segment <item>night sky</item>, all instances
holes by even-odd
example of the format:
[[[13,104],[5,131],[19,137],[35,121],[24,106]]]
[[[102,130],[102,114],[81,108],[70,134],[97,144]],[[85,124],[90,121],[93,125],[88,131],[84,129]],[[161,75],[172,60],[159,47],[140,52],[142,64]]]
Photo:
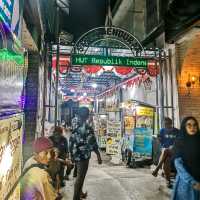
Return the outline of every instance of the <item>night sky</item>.
[[[64,19],[63,17],[62,21],[62,25],[66,31],[67,30],[70,33],[74,35],[74,40],[78,39],[82,34],[95,27],[104,25],[105,24],[105,20],[107,9],[107,0],[71,0],[70,3],[70,13],[68,17]],[[113,7],[117,0],[111,0],[111,3],[112,7]]]

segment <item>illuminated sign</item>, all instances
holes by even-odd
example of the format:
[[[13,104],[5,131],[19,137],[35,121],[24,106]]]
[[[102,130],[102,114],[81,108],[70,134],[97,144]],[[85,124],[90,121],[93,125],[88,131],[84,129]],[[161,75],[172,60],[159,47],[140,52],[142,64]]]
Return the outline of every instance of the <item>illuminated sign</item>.
[[[23,130],[22,126],[23,116],[21,115],[17,115],[7,119],[0,120],[0,199],[5,199],[5,197],[9,192],[12,188],[21,173],[22,150],[22,138]],[[9,199],[10,200],[15,200],[20,199],[20,189],[18,185],[17,187],[12,194]]]
[[[111,66],[124,66],[146,69],[148,65],[148,60],[143,58],[122,57],[101,56],[91,55],[72,55],[72,65],[92,65]]]
[[[135,109],[137,110],[137,115],[140,116],[146,116],[153,117],[154,113],[154,109],[152,108],[139,106]]]
[[[11,25],[12,18],[13,6],[14,0],[1,0],[0,3],[0,17],[3,21],[4,22],[10,27]]]

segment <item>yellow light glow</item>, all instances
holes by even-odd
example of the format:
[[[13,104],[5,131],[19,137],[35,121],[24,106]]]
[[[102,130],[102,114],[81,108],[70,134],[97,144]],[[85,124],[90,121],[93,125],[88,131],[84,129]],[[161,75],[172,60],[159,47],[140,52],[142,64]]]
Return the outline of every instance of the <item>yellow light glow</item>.
[[[196,80],[195,76],[192,76],[192,81],[195,81]]]
[[[13,158],[11,154],[12,152],[10,144],[9,146],[8,144],[4,151],[2,156],[2,160],[0,164],[0,177],[3,176],[5,176],[8,171],[11,167],[12,166]]]

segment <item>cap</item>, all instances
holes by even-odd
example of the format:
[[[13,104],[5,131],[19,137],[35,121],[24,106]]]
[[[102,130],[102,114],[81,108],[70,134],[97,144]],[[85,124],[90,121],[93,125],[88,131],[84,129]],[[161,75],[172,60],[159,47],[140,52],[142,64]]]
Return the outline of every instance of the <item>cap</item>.
[[[39,137],[41,138],[37,138],[33,143],[33,150],[35,153],[39,153],[46,150],[53,148],[53,144],[51,140],[46,137]]]

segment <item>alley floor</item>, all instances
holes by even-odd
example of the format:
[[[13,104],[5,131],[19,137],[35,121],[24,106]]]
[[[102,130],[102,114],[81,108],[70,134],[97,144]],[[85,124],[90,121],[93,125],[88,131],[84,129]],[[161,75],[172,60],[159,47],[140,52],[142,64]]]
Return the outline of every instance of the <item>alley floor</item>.
[[[84,187],[84,191],[88,191],[88,196],[87,200],[170,200],[170,191],[165,187],[165,183],[162,177],[156,178],[152,177],[150,169],[145,168],[135,169],[129,169],[122,165],[120,166],[112,166],[109,162],[105,162],[99,166],[94,158],[90,161],[90,167],[87,175],[86,180]],[[64,200],[72,200],[73,192],[73,187],[74,181],[71,177],[70,181],[66,181],[66,186],[63,190]]]

